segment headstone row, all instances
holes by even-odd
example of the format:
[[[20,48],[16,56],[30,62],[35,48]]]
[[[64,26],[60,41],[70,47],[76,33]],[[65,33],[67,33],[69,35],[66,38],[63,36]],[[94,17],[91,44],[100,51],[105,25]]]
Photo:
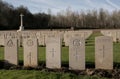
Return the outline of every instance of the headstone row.
[[[18,31],[20,32],[12,31],[0,31],[0,45],[3,45],[4,47],[4,39],[11,38],[17,38],[18,40],[18,44],[19,46],[23,45],[23,43],[22,45],[23,39],[30,38],[37,38],[38,40],[38,45],[42,45],[45,46],[46,44],[47,37],[50,35],[54,36],[58,36],[59,35],[61,39],[65,42],[65,46],[69,46],[69,44],[70,38],[76,36],[81,37],[86,39],[87,38],[92,34],[92,31],[87,31],[89,30],[83,31],[79,30],[81,31],[55,31],[45,30],[43,31]]]
[[[120,30],[101,30],[101,32],[104,36],[108,36],[112,37],[114,42],[120,42]]]
[[[111,37],[103,36],[99,36],[101,37],[96,37],[95,42],[95,63],[96,69],[113,69],[113,44],[112,39]],[[69,51],[69,69],[72,70],[84,70],[85,68],[85,39],[80,37],[75,37],[77,36],[70,38]],[[60,36],[53,36],[51,35],[47,37],[46,44],[46,66],[47,68],[56,69],[61,68],[61,44],[62,44]],[[24,66],[33,67],[34,67],[38,66],[38,42],[36,38],[32,37],[28,38],[23,39],[23,43],[24,57]],[[6,64],[9,63],[16,65],[18,65],[18,46],[17,39],[15,38],[9,38],[5,39],[5,58]]]
[[[66,31],[64,34],[64,38],[65,46],[69,46],[70,40],[70,38],[74,37],[77,36],[75,37],[80,37],[86,39],[92,34],[92,31],[88,30],[84,31]]]

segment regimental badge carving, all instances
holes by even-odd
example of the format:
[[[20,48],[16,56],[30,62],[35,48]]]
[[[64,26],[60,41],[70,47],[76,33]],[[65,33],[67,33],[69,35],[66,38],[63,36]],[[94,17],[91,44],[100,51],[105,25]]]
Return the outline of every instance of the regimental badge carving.
[[[27,42],[28,47],[29,46],[33,46],[34,42],[33,44],[33,40],[29,39]]]
[[[81,43],[79,39],[75,39],[74,41],[73,39],[73,45],[76,46],[80,46],[81,44]]]
[[[14,46],[13,41],[11,39],[7,42],[7,46],[10,47]]]

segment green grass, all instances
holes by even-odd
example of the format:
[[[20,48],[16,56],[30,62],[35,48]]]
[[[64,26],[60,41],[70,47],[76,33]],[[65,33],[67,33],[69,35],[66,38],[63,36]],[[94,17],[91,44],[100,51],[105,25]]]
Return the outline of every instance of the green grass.
[[[100,78],[96,76],[91,76],[93,77],[87,76],[77,75],[70,73],[58,72],[54,73],[56,72],[48,72],[43,70],[43,71],[29,70],[0,70],[0,79],[100,79]],[[106,78],[101,78],[104,79],[108,79]]]
[[[94,51],[95,47],[95,43],[94,40],[95,42],[95,37],[99,36],[103,36],[102,35],[101,33],[95,33],[91,35],[86,41],[86,49],[85,47],[86,51],[85,49],[86,53],[86,63],[92,63],[92,65],[94,65],[95,57],[95,49]]]
[[[46,69],[38,70],[7,70],[1,69],[0,72],[0,79],[107,79],[105,78],[101,78],[97,76],[91,76],[77,75],[73,73],[69,72],[57,72],[47,71]],[[99,33],[95,33],[91,35],[86,41],[86,66],[88,67],[92,67],[93,69],[95,64],[94,63],[95,59],[94,54],[95,54],[94,47],[95,49],[94,44],[95,44],[94,41],[96,36],[100,36],[103,35]],[[113,47],[114,53],[114,61],[115,65],[114,66],[119,68],[120,64],[119,66],[120,62],[120,43],[114,43]],[[62,67],[66,66],[67,67],[68,67],[69,61],[69,50],[68,52],[69,48],[67,47],[62,47]],[[39,65],[43,64],[44,66],[45,64],[45,47],[39,47],[39,55],[38,53],[39,57],[38,55],[39,61]],[[23,66],[23,50],[20,46],[19,51],[19,59],[21,65],[21,62]],[[2,46],[0,49],[0,60],[2,61],[4,58],[4,49]]]

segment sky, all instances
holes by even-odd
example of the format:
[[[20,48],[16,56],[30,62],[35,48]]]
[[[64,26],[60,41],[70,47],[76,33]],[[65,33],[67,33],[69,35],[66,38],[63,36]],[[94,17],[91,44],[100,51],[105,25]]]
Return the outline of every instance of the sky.
[[[111,12],[111,11],[116,10],[120,10],[120,0],[2,0],[8,3],[13,5],[14,7],[18,7],[22,5],[28,8],[31,13],[35,13],[42,12],[48,13],[48,9],[50,9],[52,14],[56,14],[57,12],[64,11],[68,8],[69,8],[74,11],[77,11],[78,12],[82,10],[82,11],[93,10],[99,10],[101,8],[105,9]]]

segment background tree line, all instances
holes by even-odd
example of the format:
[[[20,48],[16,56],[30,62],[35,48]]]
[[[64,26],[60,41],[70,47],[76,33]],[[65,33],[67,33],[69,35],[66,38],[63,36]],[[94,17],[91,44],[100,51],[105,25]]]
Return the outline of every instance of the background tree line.
[[[72,28],[77,29],[111,29],[109,28],[114,29],[120,28],[120,11],[107,12],[109,11],[102,9],[98,10],[100,11],[94,10],[89,10],[86,12],[83,11],[77,12],[72,11],[70,8],[66,9],[66,11],[62,11],[57,13],[56,15],[51,14],[51,10],[49,8],[48,13],[40,13],[32,14],[27,8],[27,7],[22,6],[15,8],[11,5],[7,3],[0,0],[0,30],[6,30],[10,29],[11,30],[19,29],[20,23],[20,13],[23,13],[24,15],[24,28],[27,29],[68,29]]]

